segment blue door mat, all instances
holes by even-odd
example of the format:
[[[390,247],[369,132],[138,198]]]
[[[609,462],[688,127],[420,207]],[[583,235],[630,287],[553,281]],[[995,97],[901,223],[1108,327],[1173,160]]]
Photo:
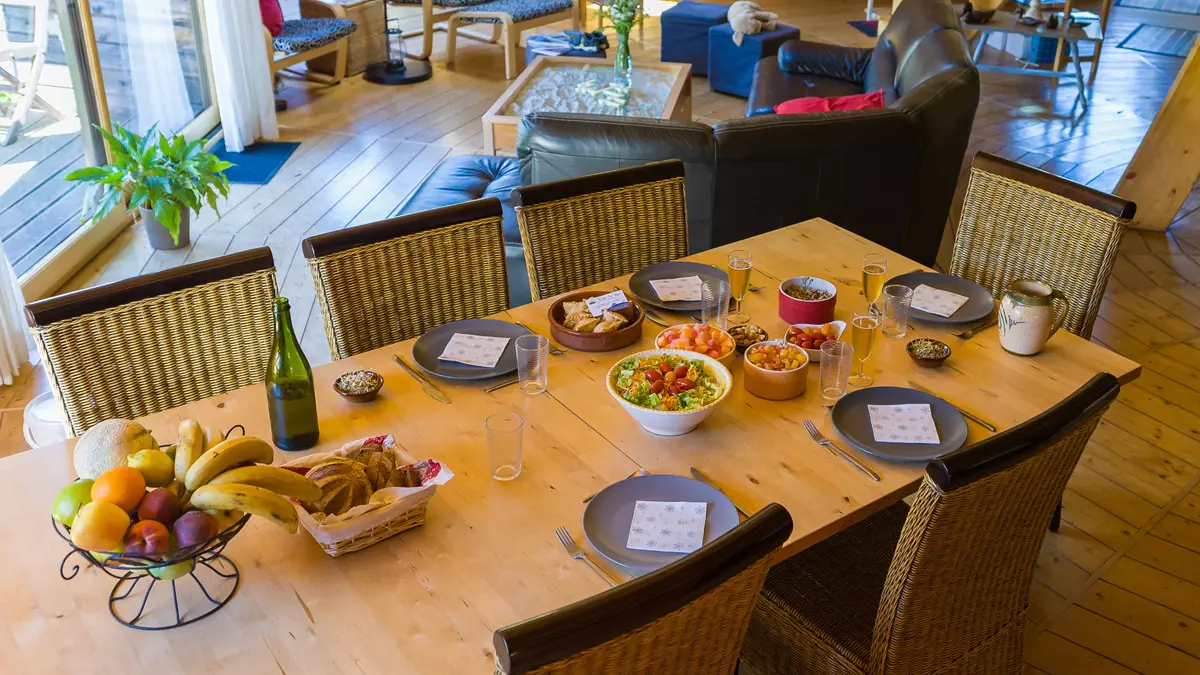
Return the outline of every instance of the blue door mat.
[[[1117,47],[1148,53],[1182,58],[1187,56],[1197,36],[1197,32],[1188,30],[1145,24],[1141,24],[1120,43]]]
[[[231,183],[252,184],[264,185],[270,181],[301,143],[295,142],[258,142],[245,148],[243,152],[233,153],[227,151],[223,139],[212,148],[212,153],[222,160],[230,162],[235,165],[225,171],[226,176]]]
[[[1117,0],[1116,5],[1124,7],[1180,14],[1200,15],[1200,0]]]

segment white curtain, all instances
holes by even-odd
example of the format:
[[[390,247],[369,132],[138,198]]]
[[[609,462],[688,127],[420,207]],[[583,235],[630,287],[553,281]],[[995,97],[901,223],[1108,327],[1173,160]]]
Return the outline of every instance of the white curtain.
[[[173,20],[171,4],[168,0],[122,0],[125,38],[128,50],[128,65],[132,71],[128,79],[132,85],[136,118],[134,125],[136,133],[145,133],[155,122],[164,133],[179,131],[194,118],[185,84],[184,75]]]
[[[23,314],[24,299],[14,272],[0,245],[0,381],[5,385],[11,385],[23,364],[28,363],[30,359],[30,338]]]
[[[273,86],[259,4],[251,0],[205,0],[206,32],[225,144],[228,151],[239,152],[259,138],[276,140],[278,133],[274,105]]]

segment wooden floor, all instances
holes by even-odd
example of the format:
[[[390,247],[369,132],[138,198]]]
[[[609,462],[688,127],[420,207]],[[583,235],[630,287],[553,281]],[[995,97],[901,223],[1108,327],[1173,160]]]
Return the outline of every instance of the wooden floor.
[[[1059,675],[1127,673],[1200,674],[1200,192],[1193,193],[1168,234],[1132,232],[1127,236],[1096,329],[1095,340],[1144,364],[1144,375],[1126,389],[1095,435],[1065,495],[1062,531],[1047,536],[1032,588],[1027,652],[1028,672]],[[435,51],[436,75],[427,84],[389,90],[354,79],[334,88],[317,88],[292,80],[284,91],[293,108],[280,118],[285,139],[302,141],[301,148],[268,186],[235,186],[219,218],[207,212],[197,219],[195,245],[179,252],[151,252],[138,229],[124,233],[70,283],[74,289],[266,244],[274,251],[283,294],[291,297],[304,348],[315,363],[329,359],[310,279],[297,245],[304,236],[380,219],[393,212],[433,166],[446,155],[481,151],[480,116],[505,87],[499,47],[460,41],[462,51],[454,72],[443,68],[440,38]],[[1114,47],[1136,25],[1117,10],[1087,115],[1079,117],[1073,88],[1024,77],[986,73],[971,148],[1007,156],[1107,190],[1116,184],[1182,61]],[[862,16],[859,1],[764,2],[812,39],[867,46],[873,42],[844,23]],[[742,115],[745,101],[710,92],[703,77],[695,79],[694,117],[707,123]],[[652,19],[634,58],[657,59],[659,27]],[[0,401],[15,406],[45,382],[36,372]],[[8,413],[0,426],[6,449],[19,434],[20,414]]]

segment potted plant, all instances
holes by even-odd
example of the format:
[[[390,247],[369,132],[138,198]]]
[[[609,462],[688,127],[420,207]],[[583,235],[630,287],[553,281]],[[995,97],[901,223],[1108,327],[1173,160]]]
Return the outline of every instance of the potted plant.
[[[161,251],[188,246],[190,213],[201,209],[206,202],[218,214],[217,197],[228,195],[229,183],[223,172],[233,165],[203,150],[203,140],[186,141],[181,135],[168,137],[157,132],[157,124],[142,137],[115,124],[112,133],[97,127],[111,151],[111,162],[101,166],[77,169],[66,176],[66,180],[92,184],[100,190],[90,220],[94,221],[104,218],[119,204],[138,211],[152,247]]]

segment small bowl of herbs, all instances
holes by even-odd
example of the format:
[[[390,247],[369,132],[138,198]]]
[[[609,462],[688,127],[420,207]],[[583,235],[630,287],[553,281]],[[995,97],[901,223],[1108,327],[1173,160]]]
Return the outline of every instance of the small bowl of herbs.
[[[920,367],[932,368],[941,366],[951,355],[951,348],[945,343],[932,338],[917,338],[907,343],[906,350],[911,359]]]
[[[837,286],[826,280],[809,276],[801,276],[784,280],[779,286],[779,316],[789,324],[808,324],[821,325],[833,321],[837,297]]]
[[[367,402],[375,399],[384,382],[383,378],[377,372],[366,370],[356,370],[343,374],[336,379],[333,386],[336,392],[347,400],[358,403]]]

